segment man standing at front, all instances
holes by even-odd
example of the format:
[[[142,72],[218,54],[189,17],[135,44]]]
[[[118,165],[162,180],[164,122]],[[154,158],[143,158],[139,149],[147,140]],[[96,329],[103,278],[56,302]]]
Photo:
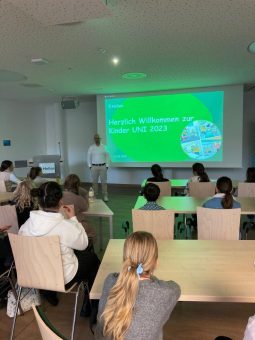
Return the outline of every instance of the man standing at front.
[[[102,186],[102,188],[103,200],[107,202],[108,201],[107,184],[107,176],[108,162],[109,156],[105,146],[100,142],[101,138],[100,138],[99,134],[95,134],[94,137],[95,144],[91,145],[88,150],[87,160],[89,168],[91,169],[91,173],[93,185],[94,192],[96,197],[98,194],[98,181],[100,177],[100,179]]]

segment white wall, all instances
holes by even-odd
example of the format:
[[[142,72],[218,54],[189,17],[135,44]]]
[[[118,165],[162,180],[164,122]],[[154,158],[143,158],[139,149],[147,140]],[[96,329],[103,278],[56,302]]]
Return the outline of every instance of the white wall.
[[[79,109],[71,110],[67,110],[63,111],[58,103],[52,104],[37,104],[24,102],[0,101],[0,116],[1,120],[0,129],[0,161],[4,159],[16,160],[29,159],[35,155],[46,154],[59,154],[59,141],[61,145],[62,156],[64,160],[63,175],[70,173],[75,173],[80,176],[82,181],[90,181],[90,176],[86,161],[87,151],[89,146],[93,141],[94,132],[97,132],[96,101],[81,102]],[[247,166],[252,166],[252,160],[255,153],[255,92],[244,93],[243,147],[243,169],[208,169],[208,173],[211,178],[216,178],[222,175],[228,175],[235,179],[244,179]],[[109,176],[108,183],[139,184],[150,175],[149,169],[139,168],[110,168],[108,174]],[[173,169],[164,169],[165,176],[171,178],[189,178],[192,172],[188,169],[175,168]],[[2,143],[2,139],[11,139],[12,144],[11,147],[3,147]],[[16,169],[17,175],[22,176],[26,175],[27,169]]]
[[[66,135],[67,155],[67,161],[69,169],[68,168],[69,173],[76,173],[81,179],[83,181],[90,182],[90,174],[86,159],[87,159],[87,154],[88,148],[94,141],[93,139],[94,135],[97,131],[96,106],[96,101],[87,102],[81,102],[79,108],[72,110],[65,110]]]
[[[0,100],[0,161],[7,159],[14,161],[15,160],[24,160],[32,158],[36,154],[44,154],[46,151],[45,124],[45,116],[44,105],[33,104],[24,102],[6,101]],[[16,173],[19,176],[26,176],[27,172],[27,169],[17,169]],[[11,147],[3,147],[3,139],[11,139]]]

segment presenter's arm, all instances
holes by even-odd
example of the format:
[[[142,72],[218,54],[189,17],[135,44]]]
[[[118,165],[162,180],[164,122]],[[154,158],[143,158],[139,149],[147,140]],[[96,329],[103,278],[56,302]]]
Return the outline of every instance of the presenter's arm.
[[[106,167],[108,170],[109,164],[109,159],[110,161],[109,153],[106,145],[105,147],[105,159]]]
[[[91,164],[92,166],[91,162],[92,164],[91,159],[92,154],[91,145],[88,150],[87,157],[87,163],[89,168],[91,168]]]

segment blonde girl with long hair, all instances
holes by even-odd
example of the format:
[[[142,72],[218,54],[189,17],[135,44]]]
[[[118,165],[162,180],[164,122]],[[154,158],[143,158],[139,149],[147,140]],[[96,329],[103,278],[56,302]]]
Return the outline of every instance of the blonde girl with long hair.
[[[101,298],[99,303],[98,320],[96,331],[96,339],[131,340],[137,339],[142,340],[154,340],[163,339],[163,328],[179,298],[180,294],[180,288],[178,284],[172,281],[162,281],[152,275],[157,265],[158,253],[157,243],[154,237],[148,232],[139,231],[130,235],[126,240],[124,245],[122,269],[119,274],[114,273],[109,275],[105,281]]]
[[[15,205],[16,209],[19,227],[26,222],[30,215],[30,211],[39,209],[38,208],[38,204],[37,199],[31,196],[32,183],[31,180],[27,179],[18,184],[17,188],[14,192],[14,197],[12,202],[11,203]]]

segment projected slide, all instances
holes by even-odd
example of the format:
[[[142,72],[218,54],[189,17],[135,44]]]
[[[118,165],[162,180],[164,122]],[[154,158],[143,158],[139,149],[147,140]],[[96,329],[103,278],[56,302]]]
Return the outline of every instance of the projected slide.
[[[117,97],[115,98],[111,96],[105,98],[106,126],[107,145],[112,163],[113,162],[185,162],[197,160],[218,162],[222,161],[223,147],[223,113],[224,91],[214,91],[208,92],[155,95],[145,96]]]

